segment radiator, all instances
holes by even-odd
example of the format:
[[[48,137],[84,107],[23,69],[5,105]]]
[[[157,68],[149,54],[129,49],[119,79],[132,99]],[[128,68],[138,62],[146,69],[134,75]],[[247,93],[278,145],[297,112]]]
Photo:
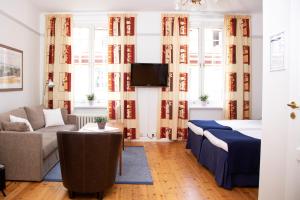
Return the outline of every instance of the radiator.
[[[81,115],[77,115],[77,124],[79,129],[80,129],[85,125],[88,123],[93,123],[95,122],[95,118],[99,116],[91,116]]]

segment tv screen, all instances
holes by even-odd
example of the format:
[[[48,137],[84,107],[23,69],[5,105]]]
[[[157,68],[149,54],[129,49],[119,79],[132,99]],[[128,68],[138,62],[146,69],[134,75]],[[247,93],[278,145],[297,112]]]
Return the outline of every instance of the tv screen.
[[[168,64],[140,63],[134,63],[136,64],[131,64],[131,86],[167,86],[168,82]]]

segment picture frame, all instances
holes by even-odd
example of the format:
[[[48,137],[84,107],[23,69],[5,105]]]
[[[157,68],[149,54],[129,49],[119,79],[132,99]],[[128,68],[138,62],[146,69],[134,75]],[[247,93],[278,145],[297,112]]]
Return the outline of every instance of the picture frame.
[[[280,32],[280,33],[273,35],[270,38],[270,71],[279,71],[284,70],[286,69],[285,60],[285,34],[284,32]]]
[[[22,91],[23,89],[23,51],[18,49],[1,44],[0,45],[0,92],[15,91]]]

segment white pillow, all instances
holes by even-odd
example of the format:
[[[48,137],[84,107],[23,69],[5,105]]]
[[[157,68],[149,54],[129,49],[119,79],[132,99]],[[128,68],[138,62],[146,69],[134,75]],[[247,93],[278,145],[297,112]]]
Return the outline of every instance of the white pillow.
[[[65,123],[64,123],[62,115],[61,110],[60,108],[56,109],[43,109],[45,119],[45,123],[46,123],[45,127],[56,126],[65,125]]]
[[[33,129],[30,123],[27,119],[18,117],[11,115],[10,116],[10,121],[13,122],[21,122],[26,124],[29,128],[30,132],[33,132]]]

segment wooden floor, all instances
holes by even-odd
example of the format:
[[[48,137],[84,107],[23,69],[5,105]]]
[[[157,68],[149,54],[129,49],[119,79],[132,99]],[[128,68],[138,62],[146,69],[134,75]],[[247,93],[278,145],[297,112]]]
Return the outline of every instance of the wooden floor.
[[[180,142],[166,143],[153,143],[148,142],[144,143],[128,143],[128,145],[144,145],[154,181],[154,185],[115,185],[111,190],[106,192],[104,200],[112,200],[116,199],[121,200],[192,200],[250,200],[258,199],[258,190],[253,188],[236,188],[232,190],[226,190],[218,187],[212,175],[206,169],[199,165],[194,157],[189,150],[185,150],[185,144]],[[56,200],[69,199],[66,190],[61,183],[49,182],[36,183],[24,182],[8,182],[6,191],[8,195],[5,199],[9,200],[13,199],[32,200]],[[95,196],[81,196],[77,199],[95,199]],[[0,192],[0,200],[4,198]]]

